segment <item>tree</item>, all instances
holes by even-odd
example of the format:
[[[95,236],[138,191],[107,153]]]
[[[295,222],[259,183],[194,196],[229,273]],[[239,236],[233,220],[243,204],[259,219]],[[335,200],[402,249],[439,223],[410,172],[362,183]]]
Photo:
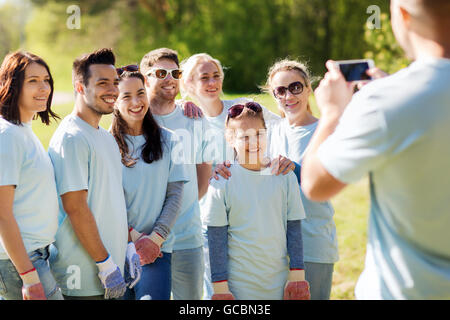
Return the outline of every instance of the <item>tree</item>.
[[[26,22],[29,16],[28,11],[29,9],[27,1],[9,1],[0,6],[0,59],[2,60],[7,53],[11,51],[16,50],[23,46],[25,39],[24,31]]]
[[[268,68],[278,59],[286,57],[298,58],[309,64],[313,74],[320,75],[325,71],[324,64],[327,59],[344,59],[361,58],[372,48],[365,38],[366,21],[369,17],[366,12],[369,5],[378,5],[383,13],[389,9],[385,0],[158,0],[118,0],[78,1],[82,14],[82,26],[80,30],[68,30],[65,25],[66,8],[71,1],[55,0],[31,0],[36,6],[27,31],[27,47],[40,52],[55,64],[57,71],[70,84],[70,62],[79,54],[101,47],[112,47],[118,58],[118,64],[138,63],[146,52],[159,47],[169,47],[177,50],[182,60],[197,52],[206,52],[219,59],[227,67],[224,88],[225,92],[258,92],[258,86],[264,82]]]

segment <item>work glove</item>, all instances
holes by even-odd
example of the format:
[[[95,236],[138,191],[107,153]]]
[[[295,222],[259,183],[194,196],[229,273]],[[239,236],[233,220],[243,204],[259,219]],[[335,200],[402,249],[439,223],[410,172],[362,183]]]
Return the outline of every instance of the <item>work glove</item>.
[[[34,267],[32,269],[26,272],[19,274],[21,278],[23,283],[22,290],[22,294],[23,300],[47,300],[44,289],[40,281],[38,273]]]
[[[228,281],[222,281],[218,282],[213,282],[212,284],[214,293],[212,296],[211,300],[235,300],[234,296],[233,295],[229,290],[228,285]]]
[[[283,300],[310,300],[309,283],[305,279],[305,274],[304,270],[290,270],[289,272],[288,279],[285,286]]]
[[[109,254],[108,257],[105,261],[96,263],[99,270],[98,276],[100,279],[105,290],[104,297],[106,299],[115,299],[119,298],[123,296],[126,290],[126,285],[119,268],[113,261],[112,257]]]
[[[131,289],[138,283],[141,277],[142,271],[142,267],[141,267],[139,255],[137,254],[135,246],[133,242],[129,242],[127,248],[126,252],[125,269],[124,276],[125,274],[125,281],[128,287]]]
[[[141,235],[135,243],[136,251],[140,258],[141,265],[144,265],[152,263],[159,257],[162,257],[161,248],[162,243],[164,242],[164,238],[157,233],[153,232],[149,235]]]

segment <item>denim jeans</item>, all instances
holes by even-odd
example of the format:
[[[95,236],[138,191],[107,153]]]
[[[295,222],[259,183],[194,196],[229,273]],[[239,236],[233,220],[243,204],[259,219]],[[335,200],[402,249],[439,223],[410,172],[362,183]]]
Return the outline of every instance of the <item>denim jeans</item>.
[[[201,300],[202,297],[203,287],[204,265],[203,252],[202,246],[198,248],[182,250],[174,250],[172,253],[172,294],[174,300]]]
[[[334,270],[334,264],[320,263],[304,262],[305,266],[305,279],[309,282],[310,288],[311,300],[329,300],[331,291],[333,270]]]
[[[48,245],[47,247],[35,250],[29,254],[30,260],[37,271],[46,296],[48,300],[64,300],[61,291],[56,282],[50,270],[48,260],[49,254]],[[22,300],[22,289],[23,283],[12,261],[8,259],[2,259],[0,262],[0,297],[7,300]]]
[[[152,300],[170,300],[171,286],[171,253],[163,252],[163,257],[156,259],[153,263],[142,266],[142,273],[139,282],[131,289],[128,288],[123,298],[125,300],[139,300],[143,299]]]

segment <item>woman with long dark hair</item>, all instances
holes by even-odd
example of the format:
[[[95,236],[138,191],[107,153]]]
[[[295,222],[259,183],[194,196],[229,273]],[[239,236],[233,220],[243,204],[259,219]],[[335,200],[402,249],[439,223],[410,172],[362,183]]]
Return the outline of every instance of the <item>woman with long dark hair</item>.
[[[48,65],[39,57],[30,53],[18,51],[6,56],[0,68],[0,244],[0,297],[4,299],[24,300],[39,299],[62,299],[62,295],[50,271],[48,260],[49,254],[49,246],[54,240],[57,228],[58,202],[53,166],[47,153],[39,140],[32,130],[31,123],[34,118],[39,118],[44,124],[49,125],[50,117],[59,118],[51,109],[53,90],[53,80]]]
[[[151,114],[144,84],[144,77],[140,72],[127,70],[137,70],[137,65],[134,69],[130,68],[119,68],[118,72],[120,76],[119,89],[119,95],[113,115],[111,131],[117,142],[121,153],[123,166],[123,186],[125,194],[130,232],[130,239],[134,242],[142,267],[141,279],[132,289],[128,289],[124,299],[142,299],[150,298],[154,300],[169,300],[171,289],[171,255],[174,238],[170,232],[180,210],[184,184],[187,180],[183,165],[171,155],[182,148],[176,148],[173,132],[159,126]]]

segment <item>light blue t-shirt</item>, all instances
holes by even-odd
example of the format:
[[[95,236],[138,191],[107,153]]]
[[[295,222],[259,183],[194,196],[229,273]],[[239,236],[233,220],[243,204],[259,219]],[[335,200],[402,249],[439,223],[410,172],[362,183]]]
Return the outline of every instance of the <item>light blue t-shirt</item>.
[[[295,174],[291,172],[286,175],[271,175],[270,168],[260,171],[247,170],[237,163],[229,167],[232,175],[228,180],[221,177],[217,180],[211,180],[205,200],[205,225],[217,227],[228,226],[228,281],[229,287],[236,299],[273,299],[278,300],[283,298],[283,291],[286,283],[289,270],[287,251],[287,221],[304,219],[305,215]]]
[[[187,182],[187,176],[185,172],[184,165],[180,163],[173,163],[171,156],[172,150],[176,148],[174,134],[165,128],[161,128],[161,136],[163,143],[163,155],[161,159],[148,163],[142,160],[141,155],[142,149],[145,143],[145,138],[143,135],[135,136],[127,135],[126,140],[131,156],[137,160],[136,164],[132,167],[123,166],[123,185],[127,207],[128,219],[128,224],[138,231],[146,234],[150,234],[161,213],[166,198],[167,184],[171,182]],[[161,251],[171,253],[174,240],[173,231],[169,235],[162,245]]]
[[[37,249],[45,247],[53,242],[57,230],[58,202],[53,167],[47,153],[38,138],[33,132],[30,124],[14,125],[0,116],[0,186],[15,185],[13,205],[13,211],[14,217],[19,227],[25,248],[28,253]],[[0,259],[10,259],[4,248],[0,244]]]
[[[179,215],[172,230],[175,237],[175,241],[173,246],[173,250],[181,250],[197,248],[201,247],[203,243],[202,238],[200,212],[198,197],[198,190],[196,165],[199,164],[212,161],[212,153],[207,150],[211,148],[209,139],[207,122],[203,118],[199,119],[190,119],[184,115],[180,105],[177,104],[173,112],[166,115],[159,115],[153,114],[153,116],[160,126],[174,131],[177,142],[176,147],[171,151],[172,162],[184,164],[187,176],[188,182],[184,184],[183,200]]]
[[[333,219],[334,210],[330,202],[315,202],[307,199],[301,190],[301,197],[306,213],[306,218],[302,223],[302,228],[304,255],[304,261],[318,263],[335,263],[338,259],[338,246],[335,223]],[[305,152],[312,136],[317,126],[318,121],[306,126],[291,126],[285,117],[271,126],[268,131],[269,153],[272,158],[281,155],[301,165]]]
[[[100,127],[96,129],[77,116],[71,114],[64,118],[51,139],[48,152],[54,165],[57,189],[60,196],[68,192],[88,190],[87,202],[96,222],[99,234],[103,244],[123,274],[128,237],[127,215],[124,194],[122,186],[122,168],[120,151],[114,138],[110,133]],[[98,275],[98,269],[94,261],[89,255],[77,238],[60,199],[59,227],[56,237],[57,254],[51,257],[51,267],[56,279],[64,294],[70,296],[83,296],[102,295],[104,290]]]
[[[373,81],[356,94],[345,111],[335,131],[320,147],[318,153],[321,162],[328,172],[344,183],[352,183],[368,174],[370,181],[371,209],[369,221],[368,241],[365,268],[358,281],[355,291],[357,299],[450,299],[450,143],[450,59],[424,58],[413,63],[407,68],[389,77]]]

